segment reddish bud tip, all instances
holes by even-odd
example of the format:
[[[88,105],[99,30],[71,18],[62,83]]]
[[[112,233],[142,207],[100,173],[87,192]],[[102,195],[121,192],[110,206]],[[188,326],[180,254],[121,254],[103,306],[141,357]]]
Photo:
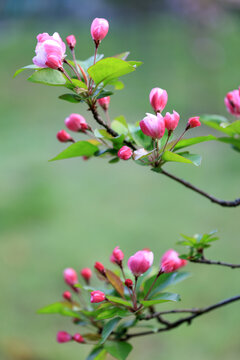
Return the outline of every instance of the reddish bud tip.
[[[89,282],[89,281],[92,276],[92,272],[90,268],[83,268],[80,273],[82,277],[87,281],[85,282]]]
[[[200,117],[198,116],[190,118],[189,119],[187,125],[188,128],[192,128],[196,127],[201,126],[201,122],[199,121]]]
[[[103,264],[99,262],[95,262],[94,268],[100,273],[103,274],[105,274],[105,269]]]
[[[62,142],[72,142],[74,141],[70,134],[68,133],[64,130],[60,130],[57,134],[56,136],[59,141]]]
[[[58,343],[64,343],[68,342],[72,340],[72,336],[68,333],[64,331],[60,331],[57,333],[57,337],[56,338]]]
[[[119,248],[119,246],[115,247],[111,255],[110,260],[110,261],[119,265],[121,264],[123,259],[124,259],[124,253]]]
[[[187,261],[179,258],[179,255],[175,250],[171,249],[164,253],[164,254],[161,260],[161,271],[167,273],[169,273],[175,271],[184,266],[187,265]]]
[[[84,132],[89,129],[89,126],[86,121],[84,117],[79,114],[73,113],[70,116],[65,119],[65,124],[68,129],[75,132]]]
[[[85,343],[85,341],[83,337],[78,333],[77,333],[71,338],[76,342],[81,343]]]
[[[71,50],[75,48],[76,43],[76,39],[74,35],[70,35],[66,37],[66,40],[68,45]]]
[[[157,87],[151,90],[149,97],[150,103],[155,112],[162,112],[166,105],[168,100],[168,96],[167,91]]]
[[[65,269],[63,273],[64,279],[67,284],[71,286],[73,286],[78,283],[78,278],[77,274],[75,270],[71,268],[66,268],[68,269]]]
[[[133,284],[133,281],[131,279],[127,279],[125,280],[125,284],[128,288],[132,288]]]
[[[91,35],[93,39],[96,43],[98,43],[105,38],[108,32],[109,28],[109,24],[107,20],[103,18],[95,18],[92,23],[91,26]]]
[[[133,153],[131,149],[132,148],[130,148],[127,146],[123,146],[118,152],[118,157],[123,160],[127,160],[130,159]]]
[[[70,301],[72,300],[72,296],[71,292],[67,291],[65,291],[62,295],[62,296],[65,300]]]
[[[95,291],[91,292],[91,297],[90,302],[92,303],[96,303],[103,302],[106,298],[105,299],[105,294],[103,292],[99,291]]]
[[[102,98],[97,100],[98,103],[105,111],[108,110],[109,105],[110,101],[110,96],[106,96],[108,97],[104,97]]]

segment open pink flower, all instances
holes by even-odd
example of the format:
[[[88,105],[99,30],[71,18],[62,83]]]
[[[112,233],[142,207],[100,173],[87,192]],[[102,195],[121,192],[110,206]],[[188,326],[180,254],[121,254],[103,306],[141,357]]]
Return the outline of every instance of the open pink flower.
[[[177,112],[173,110],[173,112],[171,115],[168,111],[166,114],[164,118],[165,126],[168,131],[173,131],[177,127],[180,117],[180,116]]]
[[[159,139],[163,137],[165,130],[165,125],[164,120],[161,114],[154,115],[149,113],[145,114],[147,115],[144,119],[140,121],[140,125],[139,123],[141,129],[144,134],[154,139]]]
[[[97,303],[101,302],[105,300],[105,294],[103,292],[99,291],[94,291],[92,292],[91,293],[91,297],[90,302],[93,303]]]
[[[163,256],[161,260],[161,270],[166,273],[169,273],[175,271],[184,266],[187,265],[187,261],[179,258],[179,255],[175,250],[171,249],[167,251],[166,251]]]
[[[134,255],[129,258],[128,262],[128,266],[132,273],[137,277],[141,275],[147,271],[152,265],[154,257],[153,253],[149,250],[143,250],[136,252]]]
[[[62,62],[65,56],[66,46],[57,32],[56,32],[51,36],[47,33],[38,34],[37,38],[38,42],[35,51],[36,55],[33,59],[33,63],[39,67],[44,68],[49,67],[55,69],[62,68]]]
[[[239,117],[240,115],[240,90],[234,90],[232,91],[227,93],[227,94],[224,100],[226,106],[228,111],[233,115],[237,117]]]
[[[151,90],[149,97],[150,103],[155,112],[162,111],[165,107],[167,103],[168,99],[168,96],[167,91],[157,87]]]
[[[91,26],[91,35],[93,39],[95,42],[99,42],[105,38],[108,32],[109,28],[109,24],[107,20],[103,18],[95,18],[92,23]]]

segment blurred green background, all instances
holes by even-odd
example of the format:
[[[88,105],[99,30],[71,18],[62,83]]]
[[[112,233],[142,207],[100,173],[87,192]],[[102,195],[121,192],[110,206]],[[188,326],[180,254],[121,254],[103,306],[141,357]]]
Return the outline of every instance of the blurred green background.
[[[169,96],[167,111],[177,110],[180,114],[183,127],[188,116],[207,113],[227,114],[223,100],[226,92],[239,86],[240,30],[238,1],[154,1],[144,2],[76,1],[12,1],[1,1],[0,8],[1,65],[0,70],[1,149],[0,256],[1,289],[0,300],[1,325],[0,330],[0,358],[4,360],[83,360],[91,347],[74,344],[58,345],[54,339],[58,330],[77,331],[70,319],[36,314],[38,308],[61,299],[61,294],[66,288],[61,277],[64,267],[73,267],[78,270],[87,266],[92,267],[96,260],[107,264],[112,249],[118,244],[128,257],[146,245],[154,251],[156,265],[165,250],[175,246],[181,232],[190,235],[218,229],[220,239],[207,254],[210,258],[239,263],[239,221],[240,209],[222,208],[173,182],[131,162],[123,162],[110,166],[106,160],[95,159],[85,162],[80,159],[48,163],[48,159],[62,150],[64,146],[56,141],[55,134],[63,125],[64,119],[72,112],[79,112],[93,123],[86,107],[57,100],[61,89],[26,82],[26,72],[13,80],[15,69],[31,63],[38,33],[58,31],[63,38],[72,33],[78,38],[77,55],[82,60],[92,55],[94,47],[88,31],[93,17],[107,17],[110,23],[110,30],[99,51],[108,56],[127,50],[131,50],[131,59],[144,61],[144,65],[124,79],[125,89],[112,96],[110,112],[112,118],[124,114],[129,122],[140,120],[150,109],[148,95],[151,88],[157,86],[167,89]],[[133,340],[135,348],[128,359],[185,359],[238,360],[240,355],[240,317],[239,304],[235,303],[196,320],[191,327],[185,325],[171,332]],[[220,198],[231,199],[239,196],[239,154],[226,145],[211,142],[195,147],[195,152],[203,154],[203,163],[199,169],[188,165],[169,164],[167,168]],[[239,293],[239,272],[235,270],[191,264],[187,268],[194,276],[174,288],[183,297],[179,307],[204,306]],[[191,135],[215,133],[203,125]]]

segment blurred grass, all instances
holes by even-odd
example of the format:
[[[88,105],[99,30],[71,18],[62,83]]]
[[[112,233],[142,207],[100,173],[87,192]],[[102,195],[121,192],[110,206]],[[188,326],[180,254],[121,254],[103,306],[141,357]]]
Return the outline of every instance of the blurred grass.
[[[181,232],[190,235],[218,229],[221,240],[209,250],[209,257],[239,263],[239,219],[240,209],[224,209],[213,204],[175,183],[130,162],[111,166],[104,160],[98,159],[84,162],[80,159],[51,163],[46,161],[62,150],[62,145],[55,140],[55,134],[63,125],[64,118],[71,112],[80,112],[91,122],[90,115],[83,106],[59,101],[56,97],[62,93],[61,89],[28,83],[24,73],[14,80],[12,76],[16,69],[31,62],[35,45],[35,33],[59,31],[63,38],[70,33],[75,33],[78,39],[78,57],[84,59],[92,54],[92,44],[88,33],[86,24],[51,24],[15,23],[7,27],[8,37],[1,35],[1,143],[1,190],[0,216],[1,248],[0,255],[1,289],[0,302],[1,306],[0,353],[4,359],[72,359],[84,359],[90,347],[73,344],[59,345],[54,341],[57,330],[78,331],[69,319],[36,315],[36,309],[60,299],[65,287],[62,278],[62,270],[69,265],[79,270],[85,266],[91,266],[97,260],[107,263],[111,251],[117,244],[123,249],[127,257],[137,250],[147,246],[154,251],[156,265],[164,251],[174,246]],[[183,125],[187,116],[210,112],[226,115],[223,99],[226,92],[239,86],[240,25],[232,19],[226,19],[215,28],[201,29],[174,19],[159,17],[157,21],[147,22],[142,26],[134,23],[130,26],[111,23],[111,31],[101,47],[101,51],[107,56],[131,49],[131,59],[143,60],[144,64],[139,70],[125,78],[125,90],[114,95],[111,104],[111,117],[125,114],[129,121],[138,121],[150,110],[148,99],[149,90],[155,86],[166,88],[169,94],[168,112],[174,109],[180,112]],[[239,359],[239,325],[240,317],[238,303],[198,319],[190,327],[184,326],[169,333],[138,339],[133,342],[136,346],[129,359],[173,359],[180,358],[190,359],[233,360]],[[203,154],[203,164],[199,169],[186,165],[169,165],[168,169],[221,198],[232,199],[239,196],[239,154],[223,144],[210,143],[197,146],[195,151]],[[175,288],[182,296],[181,307],[202,306],[239,293],[239,275],[237,271],[198,265],[188,265],[189,270],[193,272],[193,277]],[[212,131],[202,127],[198,133],[206,134]]]

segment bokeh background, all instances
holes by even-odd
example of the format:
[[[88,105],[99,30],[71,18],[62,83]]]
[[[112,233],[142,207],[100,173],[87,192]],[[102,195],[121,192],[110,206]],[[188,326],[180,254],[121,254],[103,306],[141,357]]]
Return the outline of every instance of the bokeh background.
[[[240,80],[240,1],[180,0],[153,1],[67,0],[0,0],[0,29],[1,51],[0,64],[1,168],[0,185],[1,191],[0,214],[0,277],[1,281],[0,302],[1,325],[0,330],[0,358],[4,360],[83,360],[91,347],[74,344],[58,345],[54,339],[58,330],[77,331],[70,319],[36,314],[38,308],[61,299],[61,294],[66,288],[61,277],[64,267],[80,268],[93,265],[96,260],[107,264],[112,249],[119,244],[127,256],[148,245],[154,251],[156,265],[164,251],[175,246],[181,232],[190,235],[218,229],[220,239],[207,254],[211,258],[239,263],[239,222],[240,208],[226,209],[213,204],[170,180],[129,162],[109,165],[106,160],[94,159],[87,162],[80,159],[48,163],[48,159],[62,150],[63,145],[56,141],[55,134],[63,125],[64,118],[72,112],[79,112],[91,122],[90,115],[83,105],[70,104],[57,99],[62,89],[29,83],[26,72],[13,79],[15,69],[31,63],[38,33],[58,31],[63,38],[72,33],[78,38],[77,55],[80,60],[93,55],[93,44],[90,37],[89,28],[93,17],[106,17],[110,23],[110,30],[100,49],[106,56],[130,50],[132,59],[144,61],[144,65],[124,79],[125,89],[116,93],[112,98],[110,112],[112,118],[123,114],[131,123],[140,120],[150,109],[148,95],[151,88],[157,86],[167,89],[169,96],[167,111],[174,109],[180,112],[183,126],[188,116],[207,113],[227,114],[223,100],[226,92],[238,87]],[[135,349],[128,359],[181,359],[238,360],[240,355],[240,317],[239,304],[235,303],[196,320],[191,327],[185,325],[171,332],[134,340]],[[202,166],[197,168],[187,165],[169,164],[168,169],[221,198],[232,199],[239,196],[239,154],[224,144],[207,143],[195,147],[195,152],[203,154]],[[204,306],[239,293],[239,272],[235,270],[190,264],[187,269],[193,273],[192,277],[174,289],[182,295],[181,307]],[[206,134],[215,132],[203,126],[194,133]]]

